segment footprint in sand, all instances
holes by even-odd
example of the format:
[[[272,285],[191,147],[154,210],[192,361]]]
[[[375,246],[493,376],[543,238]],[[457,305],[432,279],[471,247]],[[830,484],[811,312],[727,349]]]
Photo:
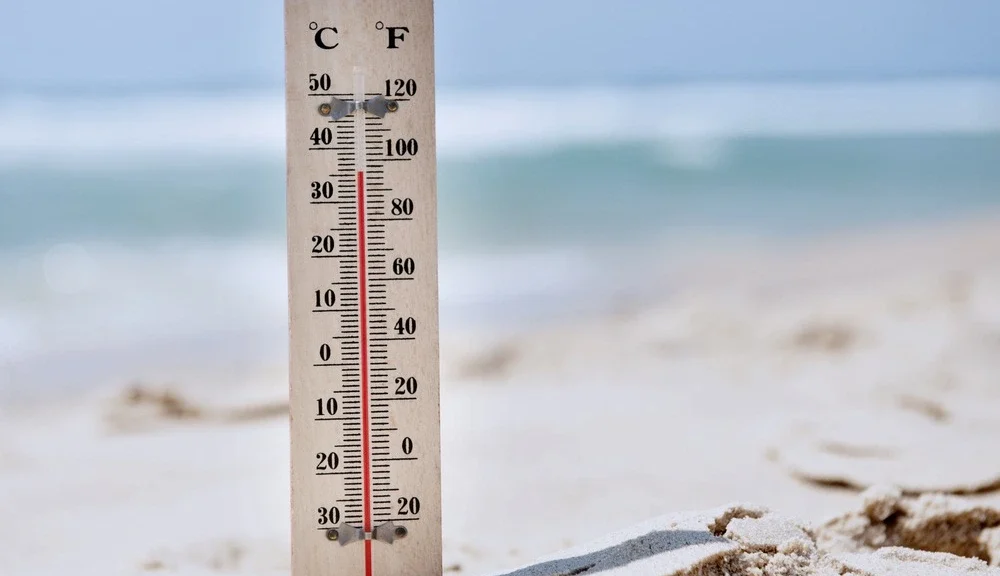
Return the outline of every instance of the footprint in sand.
[[[283,399],[260,403],[250,403],[239,406],[213,405],[205,402],[199,403],[168,387],[157,388],[134,384],[106,405],[104,419],[115,433],[132,433],[149,431],[173,423],[201,423],[232,424],[287,417],[289,408],[287,401]]]
[[[830,353],[838,353],[847,351],[857,345],[860,337],[858,331],[847,323],[825,322],[810,322],[801,328],[791,339],[791,343],[795,348],[806,351],[816,351]]]
[[[501,378],[507,376],[519,358],[521,352],[514,343],[503,343],[495,346],[481,354],[464,362],[458,372],[458,378]]]
[[[1000,445],[1000,424],[987,427],[981,422],[974,426],[958,420],[949,420],[941,410],[929,410],[924,405],[918,410],[859,409],[841,411],[819,416],[820,420],[794,427],[768,453],[793,476],[819,485],[863,489],[877,485],[895,485],[908,493],[941,492],[957,494],[980,493],[1000,489],[1000,459],[995,457],[996,447]]]

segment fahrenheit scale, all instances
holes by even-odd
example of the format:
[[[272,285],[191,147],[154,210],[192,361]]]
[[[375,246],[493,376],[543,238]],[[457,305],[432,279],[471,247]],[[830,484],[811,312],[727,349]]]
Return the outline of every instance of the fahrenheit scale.
[[[414,576],[441,575],[439,373],[436,210],[435,110],[433,60],[433,0],[285,0],[287,138],[287,227],[289,270],[291,449],[292,570],[293,576]]]

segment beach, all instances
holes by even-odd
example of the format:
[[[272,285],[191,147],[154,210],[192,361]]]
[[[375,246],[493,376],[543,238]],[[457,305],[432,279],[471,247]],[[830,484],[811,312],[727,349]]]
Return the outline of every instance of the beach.
[[[858,508],[863,489],[892,485],[909,498],[931,493],[957,494],[985,510],[1000,506],[1000,419],[1000,215],[984,210],[978,216],[825,234],[793,242],[755,244],[698,257],[671,269],[669,286],[650,279],[641,291],[608,292],[594,309],[499,330],[487,326],[452,326],[442,332],[442,456],[444,564],[447,573],[480,574],[508,570],[662,515],[749,503],[816,526]],[[289,554],[287,377],[281,355],[262,355],[260,364],[232,370],[146,370],[134,363],[93,386],[0,405],[0,574],[288,574]]]

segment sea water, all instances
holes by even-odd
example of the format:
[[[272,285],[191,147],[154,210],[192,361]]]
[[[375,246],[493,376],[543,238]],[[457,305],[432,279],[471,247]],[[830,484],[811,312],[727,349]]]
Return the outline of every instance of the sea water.
[[[656,86],[438,91],[440,293],[442,329],[573,311],[573,305],[646,283],[645,273],[670,261],[752,238],[786,239],[847,228],[946,217],[1000,206],[1000,80],[954,79],[870,83],[674,84]],[[279,91],[88,95],[10,94],[0,96],[0,391],[79,386],[140,373],[150,366],[206,362],[236,367],[263,358],[283,359],[286,324],[284,105]]]

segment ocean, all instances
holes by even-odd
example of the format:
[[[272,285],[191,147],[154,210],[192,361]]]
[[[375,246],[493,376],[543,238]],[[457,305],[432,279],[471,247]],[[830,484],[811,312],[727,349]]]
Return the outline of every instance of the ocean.
[[[440,292],[442,329],[568,314],[640,285],[675,262],[756,239],[779,241],[847,229],[948,217],[1000,207],[1000,79],[930,79],[855,83],[715,83],[597,88],[438,90]],[[140,373],[149,367],[204,362],[235,369],[253,360],[283,358],[286,311],[284,149],[284,103],[278,91],[67,96],[0,94],[0,393],[53,386],[77,387]]]

